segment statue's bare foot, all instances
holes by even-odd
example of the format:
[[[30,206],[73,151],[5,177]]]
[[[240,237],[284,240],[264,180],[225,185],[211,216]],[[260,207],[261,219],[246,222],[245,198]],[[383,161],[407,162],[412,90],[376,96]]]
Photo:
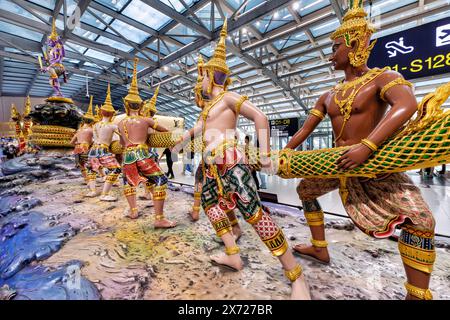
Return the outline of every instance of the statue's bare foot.
[[[318,248],[313,246],[309,246],[302,244],[300,244],[293,247],[293,253],[305,258],[309,258],[316,262],[323,264],[329,264],[330,262],[330,257],[327,248]]]
[[[422,300],[418,298],[409,294],[407,294],[405,298],[405,300]]]
[[[124,211],[124,216],[131,219],[137,219],[139,216],[139,212],[137,210],[133,213],[131,213],[131,209],[130,208],[126,208]]]
[[[191,210],[189,214],[190,214],[192,220],[194,221],[198,221],[199,219],[199,211],[197,211]]]
[[[85,198],[86,197],[92,198],[97,196],[100,194],[96,191],[90,191],[89,193],[85,194]]]
[[[239,271],[243,269],[244,265],[242,260],[239,254],[230,255],[222,254],[218,254],[220,255],[216,255],[210,256],[211,262],[214,265],[225,267],[233,271]]]
[[[100,201],[113,202],[118,200],[117,197],[116,197],[109,195],[103,195],[98,199],[102,200]]]
[[[308,286],[306,282],[303,273],[297,280],[292,283],[291,300],[311,300],[311,298]]]
[[[173,222],[165,218],[160,220],[155,220],[154,225],[155,229],[161,228],[166,229],[175,227],[178,224],[175,222]]]

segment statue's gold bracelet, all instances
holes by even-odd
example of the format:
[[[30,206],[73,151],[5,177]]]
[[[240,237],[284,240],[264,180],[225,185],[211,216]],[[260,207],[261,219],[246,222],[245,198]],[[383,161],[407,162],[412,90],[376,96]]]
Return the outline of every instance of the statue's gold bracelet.
[[[369,148],[371,151],[376,152],[378,150],[378,146],[374,143],[371,141],[367,139],[362,139],[361,141],[361,145],[362,144]]]
[[[156,118],[154,121],[154,124],[152,128],[153,128],[155,131],[158,125],[158,122]]]

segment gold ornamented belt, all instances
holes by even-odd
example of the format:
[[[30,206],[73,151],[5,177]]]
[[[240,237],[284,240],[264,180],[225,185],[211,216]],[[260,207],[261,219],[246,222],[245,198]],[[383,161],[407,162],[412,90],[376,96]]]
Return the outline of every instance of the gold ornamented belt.
[[[147,144],[139,144],[135,145],[131,145],[126,147],[125,150],[128,151],[132,151],[140,149],[148,150],[149,148]]]
[[[105,148],[109,150],[109,145],[103,144],[93,144],[92,148]]]
[[[231,140],[225,140],[222,142],[210,152],[210,156],[207,156],[208,162],[212,162],[215,158],[219,157],[224,158],[225,154],[225,151],[229,149],[230,148],[237,147],[238,143],[237,140],[233,140],[235,139]]]
[[[225,140],[222,142],[215,148],[210,152],[211,155],[206,157],[206,161],[210,169],[210,171],[216,181],[219,195],[223,197],[223,186],[221,181],[217,164],[214,163],[214,159],[218,157],[225,158],[225,152],[227,149],[237,147],[237,140],[233,139],[234,140]],[[205,177],[205,166],[203,171]],[[203,167],[205,165],[203,162]]]
[[[75,145],[81,147],[85,147],[89,148],[90,146],[90,144],[88,143],[78,143]]]

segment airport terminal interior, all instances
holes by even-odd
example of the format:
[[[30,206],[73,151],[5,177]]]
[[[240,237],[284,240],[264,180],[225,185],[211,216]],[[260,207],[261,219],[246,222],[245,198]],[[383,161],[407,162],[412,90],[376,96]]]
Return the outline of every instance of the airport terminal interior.
[[[450,299],[450,51],[450,0],[26,0],[0,0],[0,300],[284,300],[291,299],[356,300]]]

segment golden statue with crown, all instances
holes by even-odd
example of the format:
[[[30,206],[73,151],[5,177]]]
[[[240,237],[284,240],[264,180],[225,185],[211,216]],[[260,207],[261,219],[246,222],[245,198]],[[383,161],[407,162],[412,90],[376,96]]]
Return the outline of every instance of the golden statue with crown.
[[[202,138],[203,152],[203,181],[201,197],[201,204],[214,229],[225,245],[225,254],[211,256],[211,262],[216,265],[220,265],[236,271],[242,270],[244,266],[240,254],[240,250],[236,243],[236,239],[239,235],[233,233],[233,223],[227,214],[234,210],[239,211],[247,222],[252,226],[258,235],[274,256],[280,260],[286,276],[292,283],[291,299],[310,299],[309,291],[302,273],[302,268],[295,260],[282,230],[276,225],[267,209],[262,206],[245,154],[237,145],[236,134],[236,126],[238,118],[241,114],[250,120],[254,120],[260,143],[260,161],[263,168],[271,167],[269,139],[269,125],[267,117],[245,97],[226,90],[231,81],[229,77],[231,72],[226,63],[226,53],[227,19],[223,25],[218,44],[211,59],[202,66],[200,75],[201,87],[196,85],[196,93],[204,102],[204,107],[201,114],[201,119],[192,131],[194,135],[199,132]],[[182,148],[183,144],[187,143],[188,139],[181,139],[175,149]]]
[[[450,112],[444,112],[440,107],[450,95],[450,83],[444,85],[428,96],[418,105],[410,83],[398,73],[385,68],[368,69],[367,61],[376,41],[370,43],[370,38],[375,29],[367,22],[362,0],[349,2],[349,7],[342,24],[331,36],[333,43],[331,61],[334,69],[344,71],[346,79],[320,97],[303,126],[279,155],[279,175],[286,178],[303,177],[297,189],[312,236],[310,245],[298,245],[294,247],[295,252],[325,264],[330,262],[324,228],[324,215],[317,198],[335,189],[339,190],[346,211],[357,227],[367,234],[377,239],[387,238],[393,235],[396,228],[402,228],[398,246],[408,280],[405,284],[408,299],[432,299],[429,283],[435,259],[434,236],[435,223],[433,215],[418,189],[404,171],[436,165],[450,161]],[[314,130],[327,114],[330,118],[335,135],[336,148],[304,152],[294,151]],[[417,111],[416,119],[412,118]]]
[[[141,183],[145,183],[152,192],[154,205],[155,215],[154,228],[172,228],[176,226],[176,223],[167,219],[164,214],[164,203],[166,198],[166,194],[168,179],[158,164],[156,160],[149,151],[148,136],[150,131],[167,132],[168,130],[160,125],[154,119],[149,117],[156,109],[157,94],[159,89],[156,90],[154,96],[148,103],[144,103],[139,94],[137,76],[137,68],[138,58],[134,59],[134,67],[132,80],[128,95],[123,99],[126,112],[126,117],[121,120],[118,126],[119,128],[121,143],[124,148],[122,169],[123,171],[124,193],[128,202],[129,206],[125,211],[126,216],[134,220],[139,217],[136,198],[136,187]]]
[[[121,167],[115,156],[111,151],[111,145],[113,140],[113,136],[117,133],[117,125],[111,121],[116,112],[112,104],[111,95],[110,84],[108,84],[106,98],[104,103],[100,108],[100,114],[103,118],[93,125],[93,143],[88,154],[87,175],[87,181],[90,192],[85,196],[90,197],[96,197],[98,194],[96,190],[96,176],[103,167],[106,171],[106,177],[101,195],[99,199],[102,201],[117,201],[117,197],[110,194],[112,187],[118,180],[121,171]],[[87,114],[84,119],[87,120],[86,116],[94,122],[96,119],[92,112],[92,99]]]

